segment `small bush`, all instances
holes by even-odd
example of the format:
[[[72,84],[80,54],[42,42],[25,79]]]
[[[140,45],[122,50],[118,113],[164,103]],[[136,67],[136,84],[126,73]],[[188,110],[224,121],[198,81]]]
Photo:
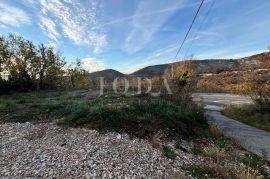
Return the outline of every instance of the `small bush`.
[[[162,151],[164,156],[170,159],[174,160],[175,159],[177,155],[176,154],[171,147],[165,146],[163,146]]]

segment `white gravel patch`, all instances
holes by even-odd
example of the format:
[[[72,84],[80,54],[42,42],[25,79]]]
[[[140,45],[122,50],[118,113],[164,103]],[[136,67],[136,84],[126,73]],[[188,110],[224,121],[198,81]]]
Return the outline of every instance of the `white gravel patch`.
[[[178,155],[174,161],[163,156],[161,149],[157,148],[153,148],[149,141],[140,139],[131,139],[128,135],[124,134],[111,133],[101,134],[94,130],[83,129],[79,128],[72,128],[64,129],[52,123],[48,124],[12,123],[0,124],[0,178],[117,178],[170,178],[169,172],[174,171],[180,171],[182,165],[193,163],[195,157],[188,153],[175,149],[175,151]]]

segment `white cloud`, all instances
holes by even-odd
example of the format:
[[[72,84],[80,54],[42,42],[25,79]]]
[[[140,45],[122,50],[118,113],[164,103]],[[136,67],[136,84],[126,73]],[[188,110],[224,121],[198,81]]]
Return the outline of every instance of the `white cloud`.
[[[11,6],[3,3],[0,3],[0,23],[7,25],[18,27],[22,25],[28,24],[32,21],[31,20],[27,13],[24,11],[18,8],[14,7]]]
[[[51,40],[56,41],[57,41],[58,36],[59,38],[59,33],[57,32],[56,25],[51,19],[45,16],[41,16],[40,19],[40,24],[39,24],[42,30],[48,34],[48,36]]]
[[[100,53],[107,43],[106,34],[101,30],[103,29],[98,28],[98,20],[97,16],[99,4],[97,1],[93,1],[83,2],[87,4],[83,4],[75,0],[57,0],[53,1],[49,0],[41,0],[40,2],[42,15],[46,16],[50,15],[54,21],[54,23],[59,24],[60,28],[65,36],[78,45],[87,45],[93,48],[93,53]],[[53,37],[50,39],[54,40]]]
[[[95,58],[94,58],[89,57],[85,58],[81,60],[83,69],[87,70],[89,72],[93,72],[97,71],[104,70],[106,67],[105,63],[101,60],[99,60]]]
[[[163,1],[149,0],[147,1],[140,1],[140,2],[136,10],[132,20],[131,22],[131,26],[132,30],[130,32],[127,36],[125,42],[125,49],[129,52],[133,53],[138,51],[144,47],[147,43],[151,41],[153,37],[160,29],[163,25],[178,9],[184,5],[183,1]],[[144,14],[147,12],[147,15]]]

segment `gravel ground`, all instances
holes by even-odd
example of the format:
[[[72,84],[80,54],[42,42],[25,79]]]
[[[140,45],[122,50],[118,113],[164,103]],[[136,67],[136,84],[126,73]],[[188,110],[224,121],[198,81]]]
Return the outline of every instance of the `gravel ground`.
[[[128,135],[122,135],[115,133],[100,134],[94,130],[75,128],[64,129],[52,123],[48,124],[14,123],[0,124],[0,178],[102,178],[112,178],[116,177],[127,178],[170,178],[170,171],[179,171],[182,165],[193,163],[196,159],[191,154],[178,150],[174,150],[178,155],[174,161],[163,156],[161,149],[153,148],[151,144],[146,140],[134,139],[130,139]],[[185,147],[189,147],[187,142]]]

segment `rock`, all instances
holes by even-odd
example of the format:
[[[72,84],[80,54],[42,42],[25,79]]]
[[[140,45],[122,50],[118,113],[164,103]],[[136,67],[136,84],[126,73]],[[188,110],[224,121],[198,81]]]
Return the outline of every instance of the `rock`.
[[[161,150],[153,148],[151,144],[148,140],[138,139],[135,138],[131,139],[125,134],[112,133],[100,134],[94,130],[74,128],[63,129],[52,123],[47,124],[13,123],[0,124],[0,139],[1,143],[0,164],[0,175],[9,178],[27,178],[31,177],[36,178],[100,178],[104,177],[113,178],[121,177],[126,178],[162,178],[169,175],[167,172],[176,168],[180,169],[183,164],[189,164],[193,156],[180,150],[176,152],[183,157],[177,157],[175,161],[171,162],[168,158],[164,157]],[[25,140],[24,134],[30,131],[35,131],[42,128],[44,131],[43,136],[34,140]],[[165,170],[164,165],[167,169]]]
[[[121,139],[121,135],[119,134],[115,137],[119,140]]]

